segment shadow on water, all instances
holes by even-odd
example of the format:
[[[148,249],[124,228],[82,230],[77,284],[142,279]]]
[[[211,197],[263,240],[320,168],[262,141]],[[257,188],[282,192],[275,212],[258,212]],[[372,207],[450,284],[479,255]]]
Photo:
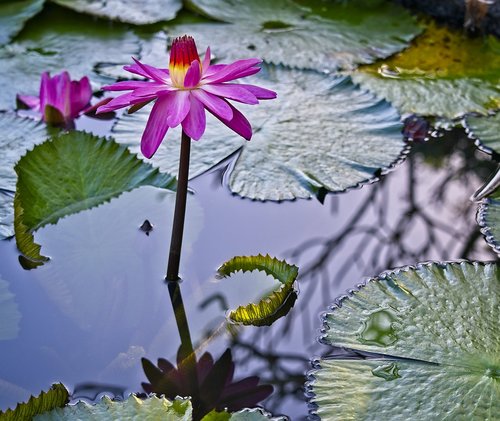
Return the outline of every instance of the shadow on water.
[[[273,385],[274,393],[262,403],[270,412],[287,414],[298,420],[307,414],[303,386],[311,357],[342,352],[318,343],[319,315],[338,297],[367,277],[377,276],[383,270],[427,260],[494,259],[493,255],[481,237],[475,219],[476,206],[467,199],[495,167],[460,130],[414,147],[406,162],[377,183],[342,194],[326,196],[323,206],[316,200],[279,203],[254,202],[231,195],[224,185],[224,166],[190,181],[194,194],[189,195],[183,255],[181,263],[182,289],[185,311],[199,361],[190,367],[201,377],[199,364],[214,368],[222,359],[224,368],[217,381],[234,386],[232,368],[236,379],[254,378],[239,386]],[[79,397],[93,398],[105,391],[116,395],[153,390],[168,371],[175,378],[183,370],[169,362],[176,359],[180,342],[168,289],[163,280],[168,250],[174,194],[144,186],[97,208],[64,218],[57,225],[44,227],[35,234],[52,258],[51,263],[28,273],[19,266],[14,241],[0,241],[0,277],[6,281],[22,316],[18,338],[0,342],[0,407],[5,408],[61,380]],[[251,255],[260,253],[276,256],[299,266],[299,297],[290,314],[269,327],[243,328],[227,323],[224,316],[227,309],[259,298],[258,292],[267,289],[274,280],[262,274],[239,274],[223,281],[214,277],[218,265],[236,255]],[[139,229],[146,219],[152,224],[147,234]]]

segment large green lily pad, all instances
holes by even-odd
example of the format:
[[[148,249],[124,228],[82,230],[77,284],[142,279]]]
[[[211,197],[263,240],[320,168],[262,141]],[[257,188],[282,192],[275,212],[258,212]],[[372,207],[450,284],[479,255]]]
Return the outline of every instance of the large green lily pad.
[[[87,13],[96,16],[138,25],[149,24],[173,19],[182,6],[182,0],[161,0],[139,1],[109,0],[51,0],[60,5],[67,7],[79,12]]]
[[[313,396],[310,400],[318,407],[312,411],[323,419],[384,420],[424,419],[429,420],[458,419],[493,419],[500,411],[499,375],[500,371],[499,338],[500,272],[497,263],[428,263],[384,273],[340,300],[324,317],[324,334],[321,341],[332,345],[379,353],[368,360],[321,359],[313,372],[310,386]]]
[[[8,1],[5,0],[0,3],[0,45],[6,44],[16,35],[21,31],[26,21],[33,17],[43,9],[44,0],[24,0]]]
[[[339,69],[351,69],[361,63],[372,63],[376,58],[386,57],[403,49],[407,44],[420,30],[412,16],[404,9],[390,2],[377,0],[353,0],[345,2],[302,1],[300,5],[290,0],[252,0],[191,0],[186,3],[192,10],[228,23],[224,24],[181,25],[170,28],[173,35],[191,34],[205,48],[208,41],[216,57],[228,60],[250,56],[259,57],[268,62],[306,69],[313,69],[321,71],[335,71]]]
[[[275,90],[278,94],[278,99],[251,106],[237,105],[251,122],[254,134],[251,141],[246,142],[213,118],[207,119],[207,129],[201,140],[192,144],[191,176],[196,175],[210,168],[234,152],[240,151],[229,176],[229,186],[232,191],[244,197],[260,200],[284,200],[313,197],[321,188],[338,192],[375,179],[382,172],[390,167],[401,158],[405,145],[402,139],[399,115],[389,104],[354,86],[348,77],[331,77],[312,72],[304,72],[277,67],[265,67],[258,77],[248,78],[248,82],[257,84]],[[142,110],[131,116],[125,114],[113,129],[117,141],[130,147],[133,152],[138,152],[140,139],[148,116],[148,110]],[[166,138],[151,162],[163,171],[173,171],[178,165],[180,131],[167,132]]]
[[[34,243],[32,233],[44,225],[56,223],[60,218],[96,206],[137,187],[147,185],[171,189],[175,186],[174,176],[160,173],[149,165],[142,162],[129,153],[126,148],[106,139],[93,136],[87,133],[74,131],[54,137],[49,141],[37,146],[23,157],[16,166],[18,179],[14,205],[15,213],[15,230],[18,249],[28,258],[37,263],[47,259],[40,254],[40,246]]]
[[[500,112],[492,116],[486,117],[468,116],[465,120],[466,124],[466,128],[471,136],[475,139],[479,147],[486,152],[492,154],[490,153],[500,154]]]
[[[14,295],[10,291],[8,282],[0,277],[0,321],[1,319],[0,328],[0,341],[13,339],[17,337],[19,331],[19,327],[21,316]]]
[[[438,26],[431,23],[423,34],[415,40],[407,50],[390,58],[359,69],[353,76],[354,81],[387,99],[403,113],[413,113],[454,119],[470,112],[486,114],[488,110],[499,108],[500,101],[500,41],[494,37],[484,37],[470,38],[461,31]]]
[[[48,132],[45,125],[28,118],[24,118],[18,117],[14,112],[0,112],[0,131],[2,134],[0,137],[0,240],[13,235],[13,205],[17,176],[14,169],[15,164],[26,151],[35,145],[43,142],[48,137]]]
[[[0,66],[2,70],[0,77],[2,88],[0,92],[0,109],[10,109],[15,107],[17,93],[38,95],[41,73],[46,71],[57,73],[67,69],[73,79],[79,79],[87,74],[95,83],[103,80],[93,72],[94,66],[100,62],[113,63],[123,63],[130,60],[130,56],[139,54],[139,43],[137,37],[125,27],[118,24],[112,25],[104,25],[91,19],[63,9],[62,10],[50,8],[49,12],[41,14],[32,20],[21,38],[10,44],[0,48]]]

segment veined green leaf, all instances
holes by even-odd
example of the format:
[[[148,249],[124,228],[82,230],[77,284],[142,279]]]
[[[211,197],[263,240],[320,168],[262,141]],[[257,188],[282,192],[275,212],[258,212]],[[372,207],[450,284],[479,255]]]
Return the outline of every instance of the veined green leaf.
[[[247,272],[255,271],[255,270],[264,272],[279,281],[283,285],[278,289],[264,296],[257,304],[251,303],[230,311],[228,316],[231,321],[247,325],[262,326],[271,324],[279,318],[287,314],[297,299],[297,292],[294,288],[294,283],[298,275],[298,268],[285,262],[269,256],[257,255],[259,256],[237,256],[226,262],[217,270],[220,277],[227,277],[238,271]]]

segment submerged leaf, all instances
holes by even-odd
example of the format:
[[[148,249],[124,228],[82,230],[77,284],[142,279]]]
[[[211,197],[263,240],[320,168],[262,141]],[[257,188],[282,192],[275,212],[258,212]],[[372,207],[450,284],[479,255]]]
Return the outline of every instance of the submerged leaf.
[[[339,301],[324,317],[324,335],[321,340],[330,345],[379,353],[366,360],[350,360],[322,357],[313,373],[309,386],[313,396],[310,401],[317,407],[312,412],[324,419],[383,420],[392,419],[491,419],[492,414],[500,413],[500,390],[498,386],[500,363],[498,352],[498,326],[500,298],[500,273],[498,264],[463,263],[430,263],[383,273]]]
[[[69,400],[69,394],[65,387],[60,383],[58,383],[53,385],[47,392],[43,392],[37,397],[32,396],[27,403],[21,403],[13,410],[9,409],[4,412],[0,412],[0,420],[5,421],[32,420],[38,415],[64,406]]]
[[[179,398],[174,401],[170,401],[162,397],[152,396],[144,400],[139,399],[135,395],[131,395],[126,401],[115,402],[106,396],[102,398],[100,402],[92,405],[85,402],[81,401],[76,404],[53,410],[35,418],[35,421],[69,421],[78,420],[83,421],[98,420],[102,421],[121,420],[154,420],[167,419],[173,421],[192,421],[192,410],[190,400]]]
[[[233,322],[247,325],[262,326],[271,324],[279,318],[285,316],[293,306],[297,298],[297,292],[293,286],[298,275],[298,268],[285,262],[269,256],[257,255],[259,256],[237,256],[226,262],[217,270],[220,277],[227,277],[238,271],[249,272],[257,270],[263,272],[277,280],[282,284],[279,289],[273,291],[263,297],[257,304],[251,303],[245,306],[241,306],[236,309],[229,312],[228,318]]]
[[[411,15],[401,7],[386,1],[358,0],[343,2],[302,1],[303,6],[289,0],[216,0],[190,0],[186,3],[190,8],[209,17],[221,20],[229,24],[213,24],[181,25],[171,28],[174,35],[188,33],[197,40],[208,39],[216,56],[225,60],[242,59],[242,46],[247,48],[247,52],[268,62],[299,68],[331,72],[340,69],[351,69],[361,63],[372,63],[376,58],[386,57],[403,49],[412,38],[420,31]]]
[[[4,1],[0,2],[0,45],[6,44],[16,35],[21,31],[26,21],[27,21],[41,11],[45,0],[17,0],[15,1]]]
[[[123,147],[110,140],[93,136],[87,133],[75,131],[54,137],[49,141],[37,146],[23,157],[16,166],[18,178],[15,200],[15,229],[18,248],[26,257],[36,262],[46,260],[40,253],[40,246],[35,244],[32,233],[44,225],[56,223],[60,218],[96,206],[137,187],[147,185],[171,189],[175,186],[174,177],[168,174],[162,174],[149,165],[141,162]]]
[[[405,147],[401,133],[402,126],[398,114],[389,104],[354,86],[348,77],[329,77],[313,72],[305,72],[265,66],[260,76],[248,79],[248,83],[254,83],[278,92],[278,98],[272,102],[264,102],[256,106],[238,106],[252,124],[254,134],[251,141],[243,143],[240,137],[214,119],[207,120],[207,129],[202,139],[192,144],[191,177],[205,171],[240,149],[240,153],[229,175],[229,187],[233,192],[245,197],[261,200],[287,200],[312,197],[322,190],[338,192],[371,181],[401,158]],[[130,147],[133,152],[138,153],[141,135],[148,117],[148,110],[142,110],[130,116],[125,114],[113,129],[117,141]],[[151,161],[163,170],[173,171],[177,165],[179,142],[174,133],[169,133]]]
[[[9,290],[9,283],[0,277],[0,341],[9,340],[16,338],[19,332],[21,315],[19,311],[18,306],[15,300],[15,296]]]
[[[76,11],[86,13],[100,17],[111,19],[138,25],[150,24],[162,21],[167,21],[173,19],[182,6],[182,0],[152,0],[144,1],[108,0],[52,0],[58,4],[72,9]]]
[[[470,38],[460,31],[430,23],[424,33],[414,41],[408,49],[390,58],[368,66],[361,67],[353,76],[353,80],[388,100],[403,113],[438,116],[453,119],[470,112],[486,114],[488,110],[498,108],[500,104],[500,57],[499,53],[500,41],[494,37],[483,37]]]
[[[486,152],[491,154],[492,153],[500,155],[500,112],[492,116],[484,117],[468,116],[465,120],[467,129],[470,134],[477,142],[479,147]]]

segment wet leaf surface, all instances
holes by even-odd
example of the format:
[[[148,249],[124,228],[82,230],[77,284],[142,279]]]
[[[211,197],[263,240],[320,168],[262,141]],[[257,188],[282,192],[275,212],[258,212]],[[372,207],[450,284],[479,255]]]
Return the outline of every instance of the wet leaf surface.
[[[470,135],[476,140],[481,149],[489,153],[500,154],[500,112],[492,116],[484,117],[468,116],[465,121],[467,130],[468,130]]]
[[[41,11],[45,0],[18,0],[16,1],[2,1],[0,4],[0,45],[6,44],[21,31],[26,21],[27,21]]]
[[[421,419],[442,419],[446,418],[487,419],[500,411],[498,381],[500,362],[498,358],[498,312],[500,297],[500,272],[497,264],[463,263],[429,263],[384,273],[340,300],[324,317],[324,334],[321,340],[327,344],[383,354],[365,360],[321,359],[311,375],[312,402],[319,407],[312,412],[324,418],[365,420],[407,419],[413,417]]]

